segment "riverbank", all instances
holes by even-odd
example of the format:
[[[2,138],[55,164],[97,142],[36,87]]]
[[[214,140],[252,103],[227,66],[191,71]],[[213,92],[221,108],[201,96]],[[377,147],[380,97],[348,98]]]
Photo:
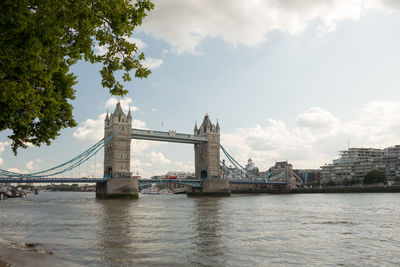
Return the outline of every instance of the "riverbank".
[[[234,194],[289,194],[291,193],[296,194],[319,193],[395,193],[400,192],[400,185],[393,185],[389,186],[379,185],[368,185],[346,186],[329,186],[308,188],[294,188],[290,190],[285,186],[266,186],[249,184],[231,185],[231,193]]]
[[[35,267],[50,266],[64,266],[65,262],[63,263],[53,255],[53,252],[45,250],[40,244],[34,243],[30,243],[18,242],[0,239],[0,267],[21,266],[31,266]],[[70,263],[67,264],[70,266]]]
[[[386,186],[375,186],[371,185],[373,186],[327,186],[323,187],[305,188],[296,188],[291,190],[291,193],[299,194],[304,193],[395,193],[400,192],[400,186],[398,185]]]

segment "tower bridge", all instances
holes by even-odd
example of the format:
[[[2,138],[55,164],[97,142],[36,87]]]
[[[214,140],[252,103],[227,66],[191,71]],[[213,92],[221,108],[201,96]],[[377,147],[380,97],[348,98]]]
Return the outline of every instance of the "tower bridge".
[[[104,124],[104,138],[113,137],[104,147],[104,177],[110,177],[106,182],[97,182],[96,189],[96,194],[98,198],[126,197],[130,197],[134,198],[138,196],[138,181],[131,178],[132,174],[130,171],[130,161],[131,139],[171,142],[190,144],[194,144],[195,160],[195,180],[203,179],[201,187],[197,186],[192,186],[189,194],[207,194],[230,195],[229,180],[221,178],[220,163],[220,127],[218,121],[216,125],[212,124],[208,114],[205,115],[203,122],[199,127],[195,123],[194,134],[189,134],[177,133],[173,131],[166,132],[160,131],[136,129],[132,129],[132,115],[130,111],[126,115],[122,109],[119,102],[116,106],[114,113],[109,114],[107,113]]]
[[[155,183],[171,183],[183,185],[188,187],[188,195],[212,195],[227,196],[231,195],[231,189],[242,191],[250,186],[254,188],[275,188],[283,189],[292,187],[296,178],[291,168],[281,169],[277,171],[268,173],[262,177],[256,177],[239,164],[220,144],[220,128],[219,123],[213,124],[210,119],[208,114],[205,114],[202,124],[198,127],[196,123],[192,134],[178,133],[174,131],[160,131],[132,128],[132,115],[130,111],[126,114],[122,110],[120,103],[118,103],[113,113],[107,114],[104,123],[104,138],[91,147],[72,159],[49,169],[28,174],[22,174],[0,169],[0,183],[53,183],[57,182],[76,183],[96,183],[96,198],[137,198],[139,186],[144,186]],[[130,167],[131,139],[170,142],[194,145],[195,169],[195,179],[190,180],[162,179],[153,180],[132,178]],[[94,156],[104,148],[104,175],[100,178],[79,177],[61,178],[55,177],[77,168]],[[220,161],[220,152],[221,150],[233,166],[227,167],[224,161]]]

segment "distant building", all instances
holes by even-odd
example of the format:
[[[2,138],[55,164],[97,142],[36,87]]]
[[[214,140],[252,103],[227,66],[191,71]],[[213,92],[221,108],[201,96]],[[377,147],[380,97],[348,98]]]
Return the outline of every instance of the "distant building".
[[[251,172],[254,170],[255,166],[252,160],[251,159],[250,157],[248,160],[248,162],[245,167],[246,171]]]
[[[388,180],[393,180],[400,179],[400,145],[394,146],[383,149],[369,148],[351,148],[348,150],[339,152],[340,158],[333,160],[332,164],[327,164],[321,167],[322,179],[322,183],[325,184],[332,180],[335,184],[342,184],[345,179],[352,181],[361,182],[369,171],[376,169],[385,173]]]
[[[294,171],[303,182],[304,185],[306,185],[310,183],[317,183],[317,184],[321,183],[321,177],[322,177],[320,169],[296,169],[298,170],[294,170]]]
[[[152,179],[189,179],[194,179],[195,175],[194,173],[179,171],[169,171],[164,175],[160,175],[152,176]]]

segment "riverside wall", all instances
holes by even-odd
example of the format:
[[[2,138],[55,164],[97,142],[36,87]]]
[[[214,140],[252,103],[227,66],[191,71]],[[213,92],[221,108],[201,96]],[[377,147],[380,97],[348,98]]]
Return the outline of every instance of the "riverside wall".
[[[307,193],[393,193],[400,192],[400,185],[384,186],[375,185],[367,186],[331,186],[308,188],[290,188],[284,185],[268,185],[246,184],[230,184],[231,194],[257,194],[261,193],[274,194],[285,194],[292,193],[296,194]]]
[[[393,193],[400,192],[400,185],[385,186],[371,185],[369,186],[330,186],[310,188],[296,188],[291,190],[291,193]]]

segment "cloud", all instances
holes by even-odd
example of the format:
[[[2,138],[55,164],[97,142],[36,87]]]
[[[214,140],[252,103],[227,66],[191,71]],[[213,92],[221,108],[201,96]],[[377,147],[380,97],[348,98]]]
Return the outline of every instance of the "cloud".
[[[131,111],[132,112],[134,112],[140,109],[132,104],[131,106],[132,101],[133,102],[131,98],[127,97],[122,99],[117,99],[116,97],[112,97],[105,103],[106,108],[110,108],[110,112],[113,112],[119,100],[122,109],[126,114],[129,110],[130,107]]]
[[[266,41],[269,33],[273,31],[279,31],[291,34],[297,34],[302,33],[310,22],[315,21],[319,22],[318,31],[330,31],[334,30],[337,22],[344,20],[357,20],[363,14],[372,9],[385,11],[400,7],[399,2],[394,0],[355,0],[351,1],[341,0],[320,1],[316,0],[294,1],[267,0],[261,1],[237,1],[223,0],[219,1],[207,0],[200,1],[192,0],[155,0],[155,8],[146,18],[141,28],[142,31],[163,39],[170,44],[173,52],[178,54],[187,53],[198,53],[198,48],[203,40],[207,38],[220,38],[234,45],[240,44],[252,47]]]
[[[263,170],[268,169],[275,161],[288,160],[293,163],[295,168],[317,168],[337,157],[338,151],[347,148],[347,140],[350,140],[351,147],[373,147],[382,148],[400,144],[400,101],[387,102],[379,101],[372,101],[359,110],[356,120],[342,121],[329,112],[319,107],[312,107],[297,116],[296,124],[290,128],[282,121],[267,119],[267,125],[255,125],[254,127],[237,129],[232,133],[221,135],[221,143],[235,159],[244,164],[248,158],[252,158],[258,167]]]
[[[161,59],[154,58],[148,57],[142,63],[143,66],[149,69],[154,69],[158,68],[163,64],[163,60]]]
[[[299,126],[308,129],[314,133],[321,134],[326,133],[330,134],[329,133],[336,130],[340,121],[329,112],[322,109],[318,107],[311,107],[304,113],[297,116],[296,123]]]
[[[128,42],[131,43],[135,43],[138,49],[141,50],[145,49],[147,46],[147,44],[139,38],[129,37],[124,36],[123,38]],[[95,51],[96,55],[102,56],[106,54],[108,50],[107,46],[102,46],[96,45],[95,47]]]
[[[97,142],[98,141],[104,137],[104,120],[106,116],[106,113],[104,113],[99,115],[97,119],[92,119],[90,118],[80,123],[78,128],[73,132],[73,137],[81,141],[93,142]]]
[[[0,142],[0,154],[2,153],[9,144],[9,142]],[[4,162],[2,158],[1,157],[0,160],[0,167]]]
[[[146,126],[145,122],[140,120],[134,119],[132,125],[134,126],[132,126],[133,128],[142,129],[147,129]]]
[[[159,111],[155,108],[152,108],[151,111],[153,112],[157,112]]]
[[[21,169],[15,168],[10,168],[8,169],[7,170],[7,171],[21,174],[24,173],[28,173],[26,171]]]
[[[99,115],[97,119],[92,119],[90,118],[80,123],[78,128],[73,132],[73,137],[81,141],[92,142],[96,142],[103,138],[104,136],[104,120],[106,116],[106,113],[104,113]],[[133,122],[133,127],[136,128],[142,129],[146,129],[146,125],[145,122],[140,120],[134,119]]]
[[[151,151],[148,155],[152,162],[159,164],[169,164],[172,162],[169,159],[165,158],[165,157],[162,152],[157,152]]]
[[[73,137],[81,141],[88,142],[96,142],[104,137],[104,120],[106,116],[106,113],[102,113],[95,119],[90,118],[80,123],[78,128],[73,132]],[[105,107],[110,109],[110,112],[113,112],[116,104],[120,101],[121,107],[126,114],[130,108],[132,113],[140,109],[132,104],[132,98],[124,98],[120,100],[112,96],[105,104]],[[143,121],[135,119],[133,121],[133,127],[138,128],[145,129],[146,125]]]
[[[189,162],[185,163],[178,161],[174,161],[173,164],[174,164],[176,169],[179,171],[181,171],[193,173],[194,171],[194,166],[193,162]]]
[[[138,38],[130,37],[124,37],[124,39],[130,43],[135,43],[139,50],[141,50],[147,47],[147,44],[142,40]]]
[[[30,161],[25,164],[26,168],[30,171],[37,170],[39,169],[39,166],[36,164],[34,163],[39,161],[34,161],[32,160]]]

